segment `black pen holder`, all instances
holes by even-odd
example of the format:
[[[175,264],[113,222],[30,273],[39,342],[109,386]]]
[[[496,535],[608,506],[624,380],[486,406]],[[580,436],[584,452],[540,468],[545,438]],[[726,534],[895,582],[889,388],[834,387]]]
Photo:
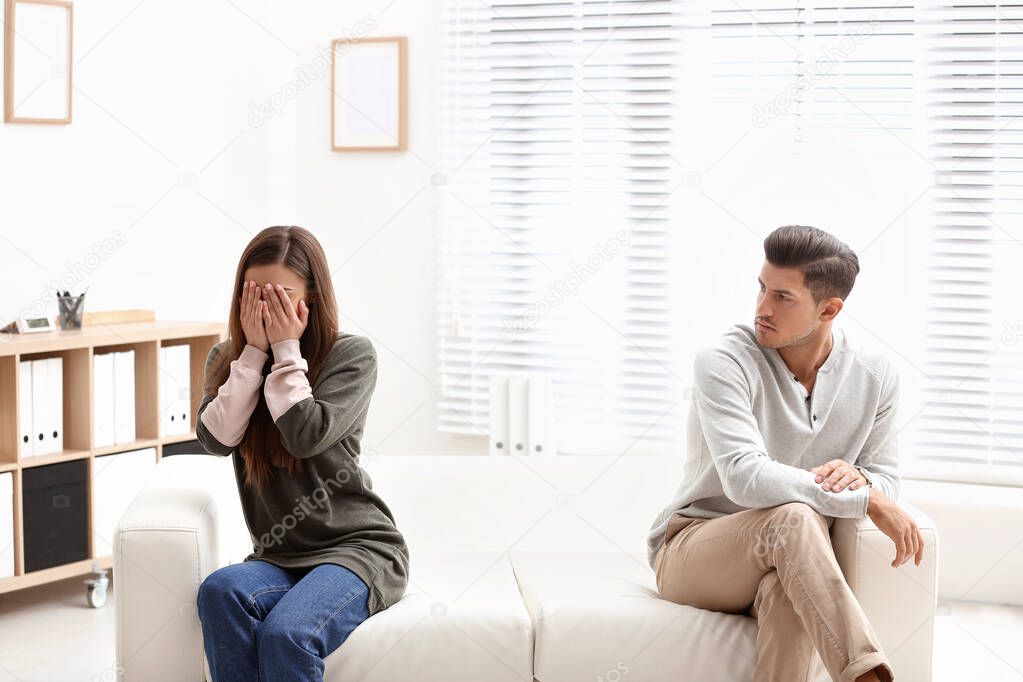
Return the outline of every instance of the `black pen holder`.
[[[62,329],[81,329],[82,325],[82,318],[84,310],[84,299],[85,293],[77,296],[57,296],[59,312],[60,325]]]

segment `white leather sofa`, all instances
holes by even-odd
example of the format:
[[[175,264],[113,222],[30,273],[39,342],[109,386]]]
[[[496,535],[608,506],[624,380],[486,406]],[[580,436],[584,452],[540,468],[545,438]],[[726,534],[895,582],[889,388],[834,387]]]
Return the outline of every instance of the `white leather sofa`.
[[[363,458],[363,465],[394,513],[411,550],[411,582],[402,601],[366,621],[325,661],[328,682],[458,682],[577,682],[583,680],[644,682],[751,681],[755,655],[756,622],[750,617],[711,612],[675,604],[658,598],[652,570],[646,564],[644,542],[649,524],[673,491],[681,474],[681,458],[662,456],[520,458],[480,456],[389,455]],[[115,541],[113,574],[117,629],[117,658],[125,682],[201,682],[207,673],[195,603],[198,584],[216,568],[242,559],[252,548],[240,511],[229,458],[178,454],[164,459],[119,522]],[[837,519],[831,532],[836,554],[848,580],[879,635],[900,682],[930,681],[937,580],[937,536],[933,522],[913,509],[927,543],[923,563],[892,569],[892,543],[868,520]],[[819,665],[820,681],[829,679]]]

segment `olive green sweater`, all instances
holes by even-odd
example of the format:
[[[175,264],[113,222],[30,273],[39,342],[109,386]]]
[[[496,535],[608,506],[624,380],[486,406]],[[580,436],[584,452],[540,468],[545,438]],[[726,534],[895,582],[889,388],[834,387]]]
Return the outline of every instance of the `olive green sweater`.
[[[375,348],[366,337],[340,333],[314,385],[310,386],[306,373],[309,367],[296,338],[271,344],[273,363],[268,353],[248,344],[231,364],[230,375],[215,395],[203,395],[195,421],[197,438],[211,455],[229,456],[244,436],[262,384],[267,407],[287,452],[302,460],[302,470],[290,475],[283,469],[273,467],[275,474],[262,492],[245,485],[246,464],[236,453],[233,462],[242,508],[255,550],[243,560],[260,559],[287,569],[311,568],[322,563],[338,564],[357,574],[369,588],[369,615],[394,605],[403,595],[408,582],[409,552],[388,505],[373,491],[371,478],[359,465],[360,441],[377,374]],[[213,346],[206,360],[207,377],[228,341]]]

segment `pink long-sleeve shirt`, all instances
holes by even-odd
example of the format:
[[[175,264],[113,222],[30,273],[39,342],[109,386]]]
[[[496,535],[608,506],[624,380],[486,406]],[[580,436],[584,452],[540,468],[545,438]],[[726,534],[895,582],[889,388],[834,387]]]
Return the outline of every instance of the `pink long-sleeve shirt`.
[[[243,438],[253,411],[258,402],[258,392],[263,380],[262,370],[269,356],[266,352],[247,344],[237,360],[232,361],[229,377],[218,390],[217,399],[211,402],[201,415],[202,422],[210,433],[224,445],[233,446],[238,444]],[[313,395],[307,377],[308,363],[301,355],[299,339],[286,339],[270,345],[276,359],[267,378],[264,393],[271,417],[275,421],[297,402]]]
[[[224,384],[219,387],[217,396],[200,415],[201,422],[216,439],[225,445],[232,446],[239,444],[245,433],[252,413],[258,402],[258,392],[263,380],[262,370],[268,357],[267,353],[254,346],[246,344],[238,359],[231,362],[229,375]]]

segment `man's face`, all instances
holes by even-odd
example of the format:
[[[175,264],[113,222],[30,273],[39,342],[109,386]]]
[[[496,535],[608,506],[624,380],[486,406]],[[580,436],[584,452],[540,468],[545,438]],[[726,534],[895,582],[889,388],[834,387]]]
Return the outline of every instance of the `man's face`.
[[[764,347],[780,348],[799,343],[807,339],[815,332],[822,321],[822,313],[835,299],[825,299],[819,304],[815,303],[811,292],[804,284],[804,277],[798,269],[776,267],[765,260],[759,276],[759,287],[754,324],[757,342]]]

